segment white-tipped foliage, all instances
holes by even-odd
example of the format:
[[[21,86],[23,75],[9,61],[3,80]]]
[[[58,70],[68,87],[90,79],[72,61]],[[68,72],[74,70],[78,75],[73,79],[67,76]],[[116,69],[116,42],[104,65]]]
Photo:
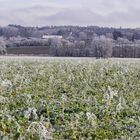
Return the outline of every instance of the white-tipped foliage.
[[[139,140],[140,136],[140,93],[140,60],[97,60],[89,59],[67,60],[46,59],[39,60],[25,59],[18,60],[2,59],[0,62],[0,139],[30,140],[35,139],[35,140],[60,139],[80,139],[87,140],[93,139],[97,140],[110,139],[118,140],[129,139]]]

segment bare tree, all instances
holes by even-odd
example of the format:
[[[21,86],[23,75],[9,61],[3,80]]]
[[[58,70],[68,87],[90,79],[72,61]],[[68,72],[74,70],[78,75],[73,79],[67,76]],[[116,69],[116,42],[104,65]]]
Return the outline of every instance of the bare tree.
[[[6,53],[6,42],[3,37],[0,37],[0,54],[2,54],[2,55]]]
[[[80,32],[79,35],[79,39],[82,40],[86,40],[87,38],[87,34],[84,32]]]
[[[124,38],[118,38],[117,41],[118,47],[119,57],[131,57],[131,53],[134,53],[131,51],[133,51],[131,47],[131,43],[128,39]]]
[[[112,51],[113,43],[112,39],[108,38],[107,38],[104,36],[100,36],[98,37],[94,37],[91,44],[92,44],[92,47],[94,50],[96,58],[100,58],[101,57],[107,58],[112,56]]]

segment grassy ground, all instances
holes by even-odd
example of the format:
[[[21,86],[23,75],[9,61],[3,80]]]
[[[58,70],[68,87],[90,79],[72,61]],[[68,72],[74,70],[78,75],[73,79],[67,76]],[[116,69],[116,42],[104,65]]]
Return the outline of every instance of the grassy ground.
[[[112,59],[106,60],[84,59],[69,59],[61,58],[57,59],[53,58],[49,59],[43,58],[44,59],[32,58],[11,58],[7,57],[5,58],[1,57],[0,62],[0,139],[22,139],[29,140],[31,139],[36,140],[43,139],[41,140],[50,139],[70,139],[74,140],[79,139],[88,140],[92,139],[102,140],[106,139],[125,140],[131,139],[138,140],[140,139],[140,60],[130,59]]]

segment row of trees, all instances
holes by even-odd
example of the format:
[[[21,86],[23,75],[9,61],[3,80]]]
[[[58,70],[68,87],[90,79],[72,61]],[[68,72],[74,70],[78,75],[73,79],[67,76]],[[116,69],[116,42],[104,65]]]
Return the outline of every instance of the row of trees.
[[[2,54],[6,52],[6,47],[15,47],[13,48],[20,47],[24,47],[26,50],[26,47],[31,47],[36,46],[40,47],[44,46],[48,48],[47,54],[54,56],[86,56],[97,57],[97,58],[101,57],[105,58],[110,57],[140,57],[140,52],[139,29],[133,30],[135,29],[126,29],[102,28],[94,26],[85,27],[73,26],[63,26],[41,27],[43,28],[35,27],[25,27],[13,25],[9,25],[8,27],[1,27],[0,30],[0,36],[4,36],[1,39],[0,47],[3,48]],[[56,35],[62,35],[63,39],[56,38],[46,39],[42,39],[43,34]]]
[[[72,32],[73,37],[76,39],[80,38],[79,37],[79,33],[82,32],[84,32],[88,37],[93,35],[96,34],[99,36],[103,35],[108,36],[108,35],[113,37],[114,40],[117,40],[119,37],[128,39],[130,41],[139,40],[140,38],[140,29],[132,29],[114,28],[109,28],[94,26],[81,27],[79,26],[55,26],[37,27],[25,27],[18,25],[9,25],[5,27],[0,27],[0,36],[3,36],[7,38],[20,36],[23,37],[27,38],[30,37],[34,37],[38,38],[42,37],[42,35],[46,34],[57,35],[61,35],[65,38],[67,38]]]
[[[115,42],[113,39],[105,37],[106,36],[96,36],[98,37],[94,37],[91,42],[90,42],[88,46],[87,46],[85,41],[75,41],[74,43],[70,42],[68,42],[64,45],[61,46],[63,47],[50,47],[53,51],[53,55],[58,56],[81,56],[101,58],[101,57],[105,58],[112,57],[119,57],[123,58],[127,57],[132,58],[140,58],[140,41],[131,42],[126,39],[120,38],[118,38]]]
[[[79,33],[80,37],[80,39],[79,40],[75,40],[74,37],[70,36],[66,39],[53,38],[49,39],[29,38],[20,38],[22,37],[14,38],[9,38],[11,39],[7,40],[7,44],[5,43],[8,49],[10,46],[10,48],[14,47],[15,48],[20,47],[24,48],[38,46],[41,50],[42,45],[44,48],[44,46],[48,48],[48,50],[46,53],[52,56],[69,56],[86,57],[84,56],[91,57],[95,57],[99,58],[101,57],[105,58],[112,57],[136,57],[136,58],[140,57],[140,41],[138,40],[134,42],[130,41],[128,39],[120,38],[116,39],[118,40],[114,40],[110,37],[106,36],[100,36],[94,35],[91,39],[87,39],[87,36],[83,33]],[[4,42],[4,38],[3,41],[1,42]]]
[[[99,58],[101,57],[105,58],[112,57],[136,57],[136,58],[140,57],[140,41],[131,42],[126,39],[120,38],[116,41],[110,38],[108,38],[105,36],[95,36],[90,42],[86,42],[85,40],[72,41],[74,42],[64,39],[60,39],[56,38],[44,40],[42,39],[34,39],[36,38],[30,39],[22,39],[22,38],[17,40],[11,41],[13,40],[5,40],[5,39],[1,37],[0,40],[0,50],[1,54],[5,54],[6,53],[6,49],[10,47],[11,48],[15,48],[19,47],[24,48],[37,46],[41,48],[43,46],[44,46],[49,49],[48,50],[46,53],[52,56],[75,56],[80,57],[84,56],[91,57],[95,57]]]

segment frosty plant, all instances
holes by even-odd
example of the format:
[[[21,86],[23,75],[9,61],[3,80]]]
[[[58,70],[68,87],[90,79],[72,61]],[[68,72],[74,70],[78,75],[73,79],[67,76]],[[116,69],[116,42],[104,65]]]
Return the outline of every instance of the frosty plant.
[[[105,60],[83,59],[68,60],[46,59],[22,59],[17,60],[3,59],[0,60],[0,139],[21,140],[23,139],[28,140],[45,140],[49,139],[60,140],[78,139],[82,140],[119,140],[130,139],[139,140],[140,138],[140,95],[140,60],[117,60],[111,59]]]

